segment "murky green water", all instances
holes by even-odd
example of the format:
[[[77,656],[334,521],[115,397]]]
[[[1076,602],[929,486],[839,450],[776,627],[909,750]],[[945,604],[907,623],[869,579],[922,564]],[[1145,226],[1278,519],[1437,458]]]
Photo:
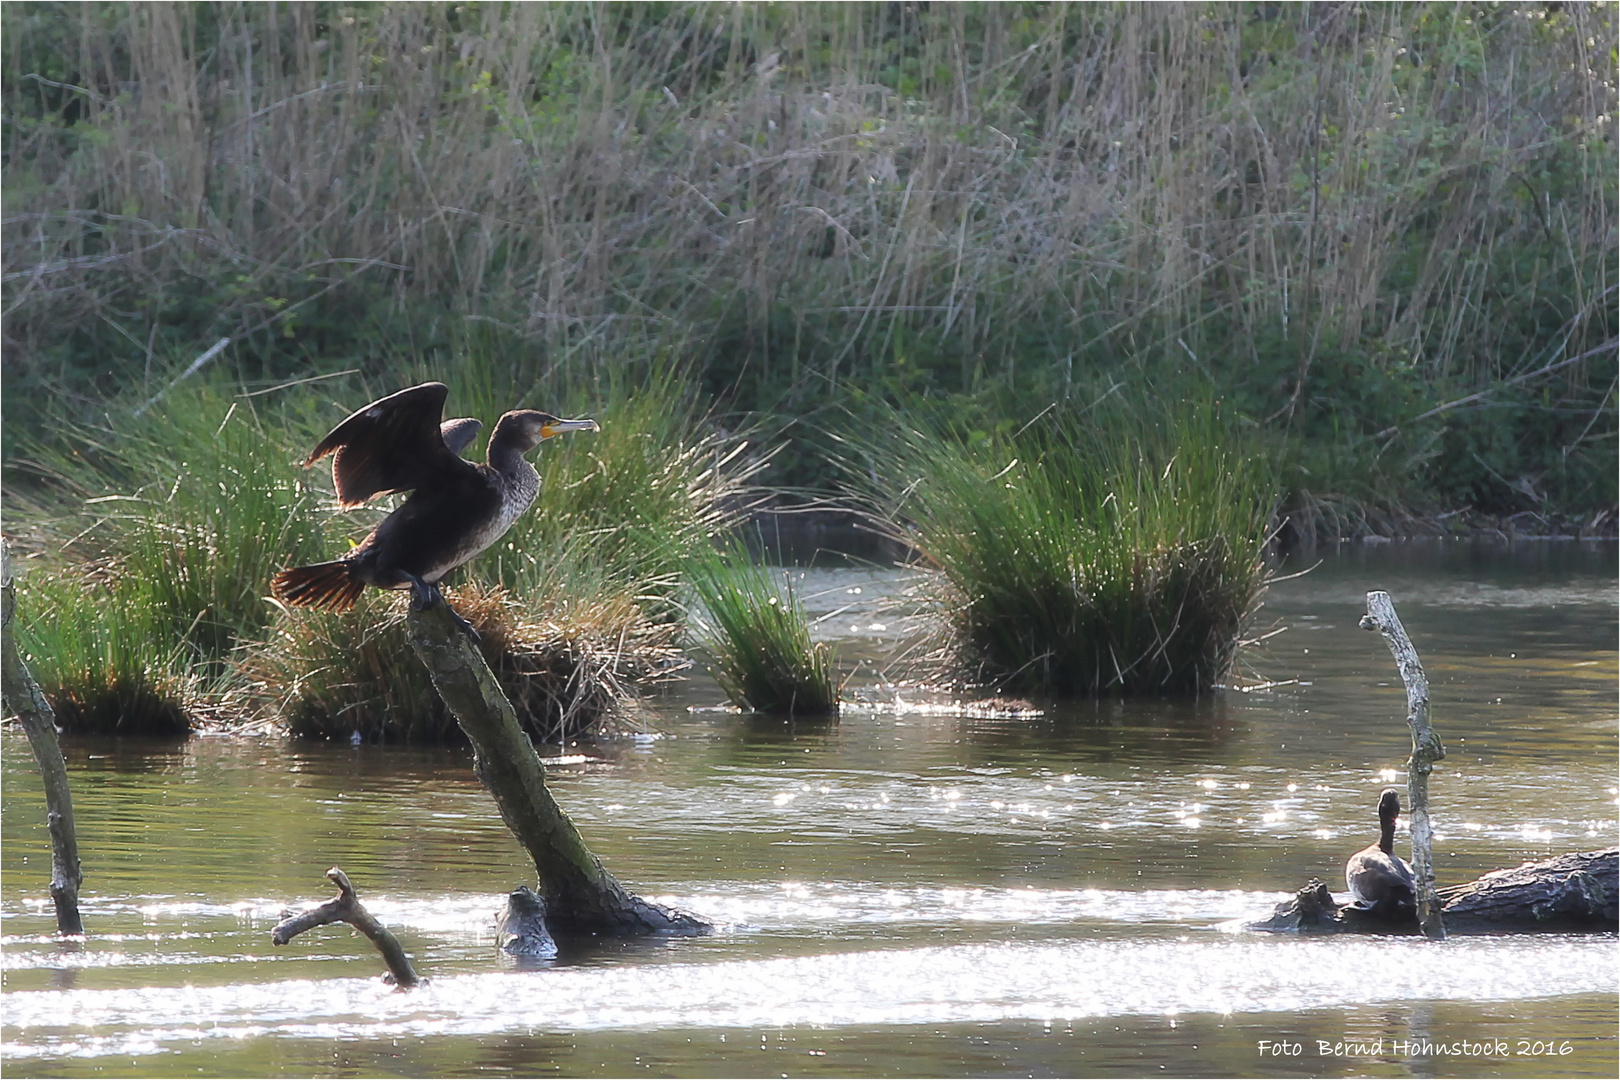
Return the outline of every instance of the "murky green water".
[[[898,709],[880,670],[914,623],[883,599],[904,587],[896,573],[810,570],[801,587],[852,665],[857,705],[837,724],[793,724],[686,709],[720,700],[701,679],[657,705],[662,738],[592,746],[550,772],[557,796],[621,881],[722,923],[714,937],[611,946],[520,971],[494,950],[492,922],[504,892],[530,875],[461,752],[197,739],[180,746],[98,742],[68,746],[86,873],[84,943],[54,942],[46,888],[49,859],[37,778],[21,735],[3,735],[3,1066],[7,1075],[861,1075],[1614,1075],[1618,945],[1614,936],[1319,941],[1231,932],[1314,875],[1336,883],[1346,854],[1373,838],[1375,795],[1405,760],[1404,696],[1382,639],[1356,628],[1366,588],[1389,588],[1432,676],[1435,722],[1451,753],[1433,780],[1442,884],[1531,858],[1616,843],[1616,582],[1614,546],[1550,545],[1507,547],[1417,545],[1351,549],[1270,594],[1265,619],[1288,628],[1245,656],[1244,681],[1288,684],[1189,704],[1084,704],[1024,720]],[[383,988],[371,947],[346,927],[319,929],[278,950],[267,933],[282,912],[326,897],[325,868],[343,865],[372,909],[393,926],[432,983],[409,995]]]

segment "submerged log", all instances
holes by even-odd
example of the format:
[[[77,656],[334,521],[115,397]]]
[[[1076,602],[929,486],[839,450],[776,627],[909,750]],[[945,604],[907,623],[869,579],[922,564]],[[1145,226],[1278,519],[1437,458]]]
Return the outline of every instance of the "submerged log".
[[[26,734],[42,775],[52,853],[52,873],[50,889],[55,909],[59,934],[81,937],[84,933],[77,897],[82,881],[82,869],[77,850],[73,809],[65,764],[57,737],[54,711],[23,661],[13,636],[15,600],[11,571],[9,543],[0,538],[0,690],[5,704],[15,713]]]
[[[438,603],[418,612],[413,604],[405,621],[410,641],[442,698],[473,744],[475,773],[494,798],[503,819],[533,860],[552,933],[586,936],[662,933],[704,934],[712,929],[708,923],[690,914],[647,901],[627,891],[594,856],[546,787],[544,766],[487,663],[455,621],[447,605]]]
[[[284,945],[300,934],[316,927],[344,921],[361,932],[374,944],[384,959],[393,982],[401,988],[413,988],[421,982],[398,939],[360,903],[351,882],[340,868],[333,867],[325,874],[339,889],[339,895],[325,903],[283,920],[272,929],[272,943],[277,946]]]
[[[1620,928],[1620,848],[1601,851],[1569,854],[1489,872],[1472,882],[1438,889],[1437,894],[1447,933],[1464,935],[1515,932],[1613,932]],[[1293,898],[1279,905],[1268,920],[1246,924],[1245,929],[1335,934],[1340,933],[1417,934],[1421,928],[1416,917],[1401,921],[1383,920],[1348,904],[1340,904],[1321,881],[1314,879]]]
[[[1444,745],[1429,724],[1428,684],[1418,654],[1408,637],[1387,592],[1373,590],[1366,595],[1368,612],[1360,620],[1361,628],[1382,633],[1400,671],[1408,700],[1408,720],[1413,747],[1408,762],[1409,821],[1412,850],[1412,864],[1418,921],[1426,937],[1442,941],[1446,933],[1439,899],[1435,889],[1432,855],[1432,829],[1428,807],[1427,781],[1435,763],[1445,757]]]

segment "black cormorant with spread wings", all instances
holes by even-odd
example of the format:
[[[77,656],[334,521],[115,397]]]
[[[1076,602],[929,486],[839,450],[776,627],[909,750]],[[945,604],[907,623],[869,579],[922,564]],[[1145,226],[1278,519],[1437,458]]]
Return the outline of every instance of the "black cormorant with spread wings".
[[[334,611],[350,610],[366,584],[383,589],[411,588],[417,606],[424,608],[441,597],[438,582],[451,570],[486,550],[532,505],[540,489],[540,476],[524,455],[546,439],[565,432],[598,430],[594,419],[562,420],[546,412],[519,409],[500,416],[488,443],[487,464],[475,464],[459,456],[482,426],[475,418],[440,421],[448,390],[443,383],[429,382],[402,390],[363,407],[334,428],[310,453],[305,468],[333,454],[333,478],[340,506],[356,507],[377,496],[409,490],[411,495],[343,559],[281,571],[272,581],[273,595],[285,604]]]

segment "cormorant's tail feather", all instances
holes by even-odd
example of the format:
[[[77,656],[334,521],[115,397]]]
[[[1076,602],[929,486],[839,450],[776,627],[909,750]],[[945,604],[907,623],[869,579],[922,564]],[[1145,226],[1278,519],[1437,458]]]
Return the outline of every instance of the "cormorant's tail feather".
[[[364,584],[351,578],[349,562],[339,560],[283,570],[272,581],[272,594],[287,605],[339,612],[351,610],[363,590]]]

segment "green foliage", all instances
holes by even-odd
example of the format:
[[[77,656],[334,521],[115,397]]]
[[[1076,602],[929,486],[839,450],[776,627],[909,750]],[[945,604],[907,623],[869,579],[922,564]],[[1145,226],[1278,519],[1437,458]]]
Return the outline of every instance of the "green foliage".
[[[71,528],[72,548],[88,558],[108,563],[118,594],[131,604],[162,648],[179,650],[184,659],[218,675],[232,647],[260,636],[273,612],[264,599],[269,578],[283,566],[316,560],[323,549],[319,495],[294,466],[302,439],[279,426],[264,423],[247,398],[236,398],[209,384],[183,384],[149,408],[125,408],[99,425],[61,433],[61,442],[76,448],[62,453],[39,447],[33,462],[65,491],[79,494],[83,509],[51,525],[56,532]]]
[[[198,695],[198,679],[187,674],[181,649],[154,624],[153,612],[143,597],[126,587],[73,573],[35,572],[18,580],[19,641],[29,667],[52,706],[58,726],[71,734],[185,736],[192,728],[191,708]]]
[[[588,377],[679,351],[724,406],[793,441],[775,474],[781,483],[824,484],[831,470],[808,432],[852,389],[889,402],[1117,380],[1179,394],[1209,385],[1261,425],[1406,481],[1398,499],[1512,511],[1591,510],[1612,498],[1616,319],[1615,9],[1606,5],[873,5],[311,5],[302,7],[8,3],[2,10],[6,236],[5,462],[13,480],[18,433],[47,441],[53,417],[31,403],[54,390],[82,417],[231,336],[224,363],[250,381],[356,368],[378,382],[415,363],[444,376],[472,327],[502,326],[528,347],[530,384],[563,367]],[[1300,489],[1349,495],[1365,468]]]
[[[747,480],[765,464],[764,456],[711,424],[677,368],[660,366],[636,382],[608,379],[596,388],[600,408],[582,408],[570,414],[595,416],[601,426],[597,433],[568,435],[548,442],[533,456],[542,477],[542,495],[537,504],[473,570],[489,580],[498,580],[520,594],[546,596],[556,587],[555,564],[592,565],[607,580],[639,597],[650,610],[666,613],[678,587],[680,568],[694,551],[709,547],[711,534],[735,521],[744,508]],[[585,394],[562,394],[565,401],[583,401]],[[564,413],[562,406],[542,405],[554,412]]]
[[[687,580],[704,613],[693,620],[699,639],[711,657],[711,673],[734,704],[760,712],[805,716],[836,715],[838,708],[836,665],[830,645],[811,641],[807,615],[785,576],[779,588],[770,569],[751,560],[745,550],[735,546],[720,552],[712,548],[695,555],[687,566]]]
[[[887,437],[874,437],[866,447],[884,512],[942,573],[940,600],[969,659],[981,663],[985,674],[1009,688],[1064,697],[1110,693],[1195,695],[1226,676],[1245,618],[1252,612],[1267,579],[1262,554],[1275,497],[1270,463],[1237,440],[1212,407],[1203,406],[1151,423],[1122,411],[1056,411],[1009,435],[964,430],[942,422],[915,427],[896,414]]]

